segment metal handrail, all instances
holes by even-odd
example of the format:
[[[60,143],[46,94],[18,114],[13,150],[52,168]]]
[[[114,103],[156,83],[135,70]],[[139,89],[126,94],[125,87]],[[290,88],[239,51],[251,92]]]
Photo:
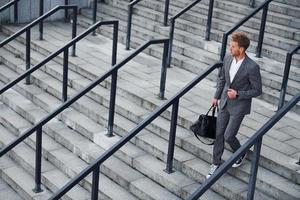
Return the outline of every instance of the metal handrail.
[[[172,58],[171,59],[172,53],[173,43],[174,37],[175,23],[177,18],[178,18],[200,2],[202,0],[196,0],[184,8],[174,16],[171,18],[170,19],[170,23],[169,40],[170,38],[168,57],[168,66],[171,66],[171,62]],[[205,40],[209,40],[210,38],[211,26],[212,16],[213,10],[214,0],[210,0],[208,12],[208,16],[205,35]]]
[[[60,113],[67,108],[81,97],[90,91],[98,85],[108,77],[112,76],[111,93],[110,105],[114,106],[109,108],[110,114],[114,112],[115,100],[116,87],[117,79],[117,73],[120,68],[145,49],[149,46],[155,44],[159,44],[164,43],[164,54],[162,70],[161,83],[164,82],[165,84],[166,72],[166,65],[165,67],[169,39],[161,39],[159,40],[150,40],[135,51],[129,56],[117,64],[113,66],[110,70],[87,86],[74,96],[68,100],[67,100],[60,106],[45,117],[34,125],[33,127],[26,131],[18,138],[13,141],[7,146],[0,151],[0,157],[2,156],[17,145],[23,141],[33,133],[36,131],[36,179],[40,179],[36,181],[36,187],[35,191],[41,191],[40,185],[41,183],[41,153],[42,131],[42,127],[48,122],[55,117]],[[62,52],[66,52],[70,46],[77,42],[96,29],[101,25],[106,24],[114,24],[114,30],[117,30],[118,25],[118,21],[106,21],[104,22],[99,22],[91,27],[86,31],[72,40],[68,43],[62,48],[49,56],[43,61],[29,70],[24,73],[15,80],[5,86],[1,90],[0,94],[4,91],[10,88],[29,74],[33,72]],[[114,41],[116,41],[117,37],[117,31],[114,31]],[[113,120],[108,130],[112,131]],[[114,42],[113,41],[113,46],[116,47],[117,42]]]
[[[255,6],[255,0],[250,0],[249,5],[250,7],[254,8]]]
[[[118,27],[119,22],[115,20],[113,21],[101,21],[92,26],[84,32],[73,39],[60,49],[50,55],[41,62],[26,71],[14,80],[8,83],[0,89],[0,94],[1,94],[12,87],[32,73],[37,70],[57,56],[61,53],[64,53],[63,82],[63,96],[62,98],[65,103],[64,103],[55,110],[45,117],[24,133],[18,138],[5,147],[1,149],[0,153],[0,157],[1,157],[29,136],[36,131],[36,167],[35,169],[36,187],[34,190],[36,193],[42,191],[40,185],[41,187],[41,153],[42,131],[42,127],[49,121],[65,109],[79,98],[89,91],[88,89],[82,90],[82,92],[77,95],[69,100],[67,100],[67,91],[68,69],[68,49],[76,43],[87,36],[89,34],[102,25],[114,25],[113,47],[113,51],[112,60],[113,66],[116,62],[117,49]],[[91,89],[97,85],[95,84],[90,87]],[[107,74],[103,77],[107,78]]]
[[[5,10],[9,8],[14,5],[14,22],[16,23],[18,20],[18,2],[21,0],[13,0],[9,2],[1,7],[0,8],[0,13]]]
[[[222,66],[222,63],[216,63],[205,71],[205,72],[195,78],[175,95],[161,106],[156,109],[146,118],[115,144],[107,150],[99,157],[95,160],[79,174],[76,176],[63,187],[56,192],[49,200],[58,200],[78,183],[92,172],[93,172],[92,189],[92,200],[96,200],[98,196],[99,172],[100,165],[117,151],[128,142],[162,113],[166,110],[172,105],[172,118],[170,131],[170,135],[168,155],[168,159],[166,171],[171,174],[172,170],[172,164],[174,149],[176,133],[177,118],[179,103],[180,98],[183,96],[208,75],[217,68]]]
[[[16,23],[18,19],[18,7],[17,3],[21,0],[13,0],[0,8],[0,12],[1,12],[6,9],[13,5],[14,5],[14,22]],[[40,0],[39,7],[39,17],[41,17],[44,13],[44,0]],[[43,38],[43,21],[41,21],[39,25],[39,30],[40,34],[39,39],[42,40]],[[68,16],[68,9],[65,9],[65,20],[67,20]],[[69,3],[69,1],[67,0],[65,0],[65,4],[63,5],[68,5]]]
[[[251,18],[257,13],[261,10],[263,9],[262,17],[261,21],[261,25],[259,35],[258,45],[256,49],[256,55],[257,57],[261,57],[262,45],[264,36],[266,20],[267,16],[268,7],[269,3],[273,1],[274,0],[267,0],[264,2],[254,10],[248,15],[241,20],[233,27],[229,30],[223,34],[222,45],[222,47],[220,55],[220,60],[223,60],[225,56],[227,44],[228,36],[242,25]]]
[[[26,51],[25,55],[26,65],[26,70],[29,70],[31,65],[31,55],[30,57],[31,51],[31,47],[30,49],[31,43],[31,28],[38,24],[39,24],[39,30],[43,32],[42,26],[43,21],[47,18],[55,13],[60,10],[63,9],[67,10],[68,9],[73,9],[74,15],[73,14],[72,34],[72,38],[76,38],[77,26],[77,15],[78,7],[75,5],[64,5],[60,6],[56,6],[51,10],[41,16],[26,26],[9,37],[0,42],[0,48],[7,44],[8,43],[16,39],[16,38],[24,33],[26,33]],[[72,48],[72,55],[75,56],[76,47],[75,43]],[[26,80],[26,84],[30,84],[30,76],[27,76]],[[40,40],[42,37],[41,35],[44,33],[40,31]]]
[[[280,92],[280,97],[278,105],[278,109],[282,108],[284,104],[285,98],[287,88],[288,78],[289,80],[289,75],[291,64],[292,58],[295,53],[300,49],[300,42],[299,44],[287,53],[286,58],[285,66],[284,71],[283,79]]]
[[[244,144],[224,163],[220,166],[210,178],[203,183],[201,185],[191,196],[189,196],[188,200],[196,200],[210,188],[224,173],[228,171],[235,162],[253,146],[254,146],[253,161],[252,159],[250,178],[248,185],[248,190],[247,199],[252,200],[254,196],[256,177],[257,177],[258,163],[259,160],[262,141],[263,136],[294,106],[300,101],[300,91],[283,107],[270,119]]]
[[[128,16],[127,25],[126,42],[126,50],[129,50],[130,48],[131,34],[132,18],[133,10],[133,6],[142,1],[143,0],[131,0],[129,4],[128,5]],[[168,17],[169,9],[169,0],[165,0],[165,4],[164,19],[164,26],[167,26]]]

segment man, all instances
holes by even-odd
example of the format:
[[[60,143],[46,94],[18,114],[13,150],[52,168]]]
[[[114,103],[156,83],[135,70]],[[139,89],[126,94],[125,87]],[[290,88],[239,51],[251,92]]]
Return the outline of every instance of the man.
[[[221,159],[224,149],[224,139],[230,146],[235,153],[241,146],[239,141],[236,137],[241,123],[246,114],[250,114],[252,98],[259,96],[262,92],[261,78],[260,71],[258,64],[248,57],[245,51],[249,47],[250,41],[245,33],[236,32],[232,34],[230,45],[230,50],[231,56],[227,56],[224,60],[223,66],[220,70],[217,82],[217,86],[214,98],[212,101],[213,106],[219,106],[220,109],[218,113],[217,122],[216,138],[213,150],[213,162],[210,171],[207,176],[208,179],[221,164]],[[240,157],[232,167],[237,167],[241,165],[246,154]]]

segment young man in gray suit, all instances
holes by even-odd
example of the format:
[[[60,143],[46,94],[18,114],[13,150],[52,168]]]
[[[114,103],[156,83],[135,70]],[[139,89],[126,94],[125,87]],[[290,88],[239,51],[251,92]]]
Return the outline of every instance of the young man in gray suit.
[[[234,152],[242,146],[236,136],[242,121],[246,114],[250,114],[252,98],[259,96],[262,92],[262,88],[260,70],[258,64],[248,57],[245,51],[249,47],[250,41],[245,33],[236,32],[232,34],[230,45],[230,51],[231,55],[225,58],[223,66],[220,70],[217,82],[217,86],[214,98],[212,101],[213,106],[219,106],[220,110],[218,113],[217,122],[216,138],[213,150],[213,162],[210,171],[207,176],[208,179],[221,164],[221,159],[224,149],[224,140],[228,143]],[[237,167],[241,165],[244,158],[245,158],[246,154],[240,157],[232,167]]]

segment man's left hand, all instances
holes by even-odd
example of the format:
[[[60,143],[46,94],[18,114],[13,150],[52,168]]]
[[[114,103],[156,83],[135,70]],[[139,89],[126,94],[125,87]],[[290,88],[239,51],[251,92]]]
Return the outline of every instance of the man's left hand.
[[[236,99],[237,97],[237,91],[233,89],[228,89],[227,94],[230,100],[231,99]]]

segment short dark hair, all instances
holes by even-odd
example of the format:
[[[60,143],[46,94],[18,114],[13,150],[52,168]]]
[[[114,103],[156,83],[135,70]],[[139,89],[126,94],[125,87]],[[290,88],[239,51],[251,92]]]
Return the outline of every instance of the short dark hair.
[[[231,37],[231,40],[238,43],[239,46],[244,48],[245,50],[249,47],[250,43],[250,41],[246,34],[243,32],[234,32]]]

